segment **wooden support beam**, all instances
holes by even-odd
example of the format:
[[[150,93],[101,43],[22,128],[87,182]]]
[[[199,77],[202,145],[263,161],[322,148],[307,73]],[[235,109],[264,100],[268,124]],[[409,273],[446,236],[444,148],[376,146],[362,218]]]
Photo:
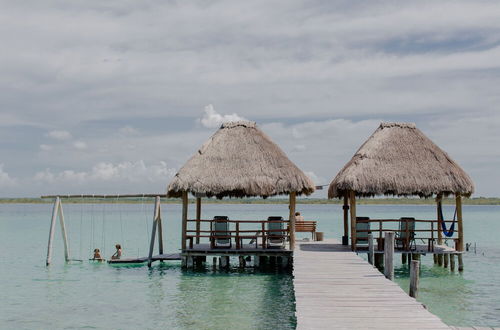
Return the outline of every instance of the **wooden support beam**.
[[[456,206],[457,214],[458,234],[458,239],[457,250],[461,253],[464,249],[464,242],[463,227],[462,206],[462,202],[460,193],[456,193]]]
[[[384,245],[384,260],[385,258],[384,274],[386,278],[392,281],[394,278],[394,245],[395,233],[393,232],[386,232],[385,234]]]
[[[186,238],[187,228],[188,208],[188,193],[187,191],[183,191],[182,196],[182,232],[181,239],[182,237],[181,247],[183,251],[186,249]]]
[[[438,239],[438,243],[439,245],[443,244],[442,229],[442,223],[443,219],[442,219],[439,211],[439,207],[442,201],[442,194],[438,194],[436,198],[437,208],[436,207],[437,212],[437,216],[438,222],[437,227]]]
[[[51,222],[49,234],[48,246],[47,251],[46,265],[48,266],[51,262],[52,256],[52,248],[55,229],[55,225],[57,218],[58,214],[58,210],[60,201],[59,197],[56,197],[53,207]]]
[[[418,298],[419,278],[419,269],[420,261],[416,260],[412,260],[410,266],[410,284],[409,295],[414,298]]]
[[[347,191],[344,195],[343,202],[343,219],[344,231],[344,235],[342,238],[342,244],[345,245],[349,245],[349,195]]]
[[[197,234],[196,240],[196,244],[198,244],[200,243],[200,239],[199,234],[200,236],[201,225],[200,221],[201,217],[201,199],[202,198],[198,197],[196,199],[196,221],[197,219],[196,226],[196,236]]]
[[[67,235],[63,210],[62,204],[60,200],[59,202],[59,217],[61,229],[62,239],[63,239],[64,249],[65,261],[69,263],[70,257],[70,253]]]
[[[448,253],[443,255],[444,263],[444,268],[448,268],[449,260],[449,255]]]
[[[356,207],[355,192],[350,190],[349,195],[350,204],[351,230],[351,247],[354,252],[356,249]]]
[[[443,266],[443,254],[438,254],[437,260],[438,258],[438,264],[439,266]]]
[[[455,271],[455,254],[450,254],[450,269],[452,272]]]
[[[148,256],[148,267],[151,267],[152,263],[152,259],[155,242],[157,229],[158,229],[159,243],[159,253],[163,255],[163,239],[162,235],[161,214],[161,208],[160,197],[156,196],[155,200],[155,204],[153,218],[153,223],[150,241],[150,244]]]
[[[290,250],[294,251],[295,245],[295,218],[296,198],[296,192],[291,192],[289,196],[289,213],[290,231],[289,236],[290,234]]]
[[[437,264],[438,262],[438,258],[437,254],[433,253],[433,258],[434,264]]]
[[[158,220],[158,230],[159,250],[159,254],[163,254],[164,250],[163,247],[163,230],[162,226],[161,209],[161,201],[159,196],[158,195],[155,199],[155,208],[157,211],[155,210],[155,214]]]
[[[148,258],[148,267],[151,267],[152,263],[152,259],[155,241],[157,227],[158,225],[158,219],[155,217],[153,221],[152,231],[151,234],[149,251]]]
[[[460,272],[464,270],[463,257],[462,253],[458,254],[457,253],[458,265],[459,265],[458,268],[459,272]]]
[[[401,260],[402,264],[406,264],[407,263],[407,259],[408,255],[407,253],[402,253],[401,256]]]
[[[384,266],[384,254],[382,253],[376,253],[375,256],[375,267],[380,270],[382,270]]]

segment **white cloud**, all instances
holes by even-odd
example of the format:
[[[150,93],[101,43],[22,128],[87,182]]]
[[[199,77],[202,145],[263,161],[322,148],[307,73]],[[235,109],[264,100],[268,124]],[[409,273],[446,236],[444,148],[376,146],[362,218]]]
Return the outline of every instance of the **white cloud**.
[[[52,145],[42,144],[39,146],[40,150],[45,151],[49,151],[53,149],[53,146]]]
[[[0,163],[0,187],[11,187],[16,185],[17,184],[17,180],[11,177],[10,177],[8,173],[4,171],[3,166],[5,165]]]
[[[215,128],[219,127],[222,123],[226,122],[235,121],[246,120],[245,118],[241,117],[235,113],[227,115],[222,115],[216,112],[212,104],[210,104],[206,106],[205,105],[204,114],[200,121],[203,126],[209,128]]]
[[[84,184],[90,186],[94,185],[96,189],[100,187],[99,183],[108,182],[136,183],[145,182],[161,182],[166,185],[168,179],[174,176],[177,171],[173,168],[169,168],[165,162],[161,161],[156,164],[151,165],[147,165],[141,160],[136,162],[125,161],[117,164],[102,162],[95,165],[88,171],[83,171],[65,170],[58,172],[54,172],[49,169],[36,173],[34,177],[35,181],[39,182],[65,184],[72,183]]]
[[[129,125],[127,125],[125,126],[120,128],[119,131],[120,133],[124,135],[131,136],[139,135],[140,133],[137,129]]]
[[[73,146],[78,150],[82,150],[87,149],[87,144],[85,142],[81,141],[77,141],[73,143]]]
[[[58,140],[67,140],[72,138],[72,136],[70,132],[63,130],[51,130],[53,131],[49,131],[46,135],[47,137]]]

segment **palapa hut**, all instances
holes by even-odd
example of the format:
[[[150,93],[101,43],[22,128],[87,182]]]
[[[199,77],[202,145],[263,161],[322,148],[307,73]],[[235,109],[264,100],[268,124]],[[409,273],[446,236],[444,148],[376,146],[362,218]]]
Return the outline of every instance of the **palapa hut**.
[[[469,197],[474,192],[474,186],[472,180],[458,164],[445,152],[436,145],[411,123],[382,123],[378,128],[359,149],[352,158],[337,175],[329,185],[328,198],[344,198],[344,232],[343,243],[347,245],[348,229],[348,211],[350,203],[351,227],[351,246],[356,249],[356,213],[355,196],[362,197],[380,195],[411,196],[430,197],[435,196],[437,203],[441,202],[442,196],[455,195],[456,199],[458,231],[456,250],[463,251],[463,234],[461,204],[461,196]],[[438,243],[442,243],[441,223],[437,223]]]
[[[178,172],[168,186],[168,197],[182,197],[183,201],[182,232],[182,249],[186,250],[186,235],[188,223],[187,215],[188,201],[188,192],[197,197],[196,228],[196,243],[199,243],[200,233],[201,201],[200,196],[214,196],[220,199],[224,197],[248,197],[259,196],[265,198],[276,195],[290,195],[290,248],[294,248],[295,204],[296,195],[309,195],[314,191],[315,187],[313,183],[286,155],[271,139],[258,128],[254,122],[239,121],[224,123],[220,128],[187,162]]]

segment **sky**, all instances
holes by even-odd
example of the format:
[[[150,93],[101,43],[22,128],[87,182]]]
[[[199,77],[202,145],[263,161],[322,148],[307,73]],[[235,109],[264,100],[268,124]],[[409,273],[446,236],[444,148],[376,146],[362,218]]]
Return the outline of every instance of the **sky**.
[[[0,0],[0,186],[0,197],[38,196],[42,194],[95,193],[111,194],[164,192],[169,181],[176,172],[218,128],[223,121],[241,119],[254,120],[316,184],[328,184],[382,121],[412,122],[462,166],[475,182],[477,196],[500,196],[500,18],[500,4],[496,1],[267,1],[228,1],[38,0],[13,1]],[[319,191],[313,196],[324,197],[326,191]]]

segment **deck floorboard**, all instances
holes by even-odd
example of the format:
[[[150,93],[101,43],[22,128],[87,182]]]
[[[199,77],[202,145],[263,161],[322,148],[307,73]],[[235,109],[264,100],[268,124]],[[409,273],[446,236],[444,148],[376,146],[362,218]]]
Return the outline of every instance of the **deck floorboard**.
[[[293,272],[296,302],[297,329],[442,329],[451,330],[448,326],[413,298],[409,297],[396,283],[388,280],[376,269],[347,247],[334,240],[328,240],[323,242],[298,242],[294,254],[294,268]]]

